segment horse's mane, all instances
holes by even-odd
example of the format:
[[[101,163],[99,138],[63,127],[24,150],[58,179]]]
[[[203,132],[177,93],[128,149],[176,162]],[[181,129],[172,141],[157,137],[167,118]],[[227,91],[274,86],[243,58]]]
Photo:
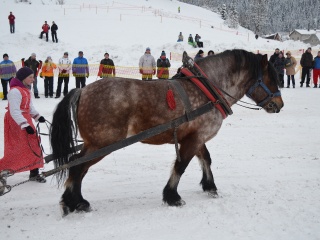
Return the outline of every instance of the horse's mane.
[[[223,52],[216,55],[212,55],[198,60],[199,62],[204,61],[208,58],[221,58],[228,57],[232,58],[232,56],[235,60],[235,70],[240,71],[244,66],[247,70],[248,68],[249,73],[253,79],[258,79],[259,72],[261,71],[261,61],[263,56],[260,54],[256,54],[240,49],[235,49],[231,50],[227,50]],[[272,64],[268,61],[268,73],[270,78],[276,81],[277,85],[280,86],[280,82],[278,78],[278,75]]]

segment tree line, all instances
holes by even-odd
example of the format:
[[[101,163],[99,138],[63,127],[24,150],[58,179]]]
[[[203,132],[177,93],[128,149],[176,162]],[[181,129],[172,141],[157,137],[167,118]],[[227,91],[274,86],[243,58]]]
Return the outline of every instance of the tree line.
[[[238,24],[246,28],[251,30],[257,34],[268,34],[276,32],[290,32],[296,29],[320,29],[320,0],[301,0],[297,1],[291,0],[231,0],[178,0],[181,2],[203,7],[221,15],[222,19],[233,23],[231,25],[227,21],[226,24],[230,27],[237,28]]]

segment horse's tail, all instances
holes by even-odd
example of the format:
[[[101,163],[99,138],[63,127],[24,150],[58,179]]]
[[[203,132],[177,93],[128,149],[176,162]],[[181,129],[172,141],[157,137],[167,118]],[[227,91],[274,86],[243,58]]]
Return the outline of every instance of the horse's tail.
[[[70,91],[57,106],[53,115],[52,124],[50,130],[50,141],[53,155],[55,159],[54,162],[54,166],[57,167],[61,166],[69,162],[70,157],[76,153],[75,146],[75,139],[77,135],[77,108],[79,100],[81,93],[81,89],[76,88]],[[59,184],[66,178],[67,169],[65,169],[56,174],[57,180]]]

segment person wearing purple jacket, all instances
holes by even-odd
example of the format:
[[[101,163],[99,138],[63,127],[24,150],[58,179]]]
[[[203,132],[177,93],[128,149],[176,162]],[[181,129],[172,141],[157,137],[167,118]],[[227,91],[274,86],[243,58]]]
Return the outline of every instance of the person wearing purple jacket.
[[[78,57],[74,59],[72,66],[72,73],[76,80],[76,88],[80,88],[80,84],[82,89],[83,88],[86,86],[86,78],[90,77],[89,76],[89,68],[88,64],[87,59],[83,57],[83,52],[79,50]]]
[[[6,53],[4,54],[3,55],[3,60],[0,64],[0,72],[1,82],[3,90],[3,99],[1,100],[7,100],[8,87],[8,83],[9,85],[11,80],[16,74],[16,68],[14,64],[10,59],[9,61],[9,57],[7,53]]]

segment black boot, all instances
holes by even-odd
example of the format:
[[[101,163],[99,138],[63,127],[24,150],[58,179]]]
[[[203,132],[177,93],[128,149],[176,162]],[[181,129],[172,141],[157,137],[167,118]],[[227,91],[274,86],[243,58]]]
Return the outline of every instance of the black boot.
[[[313,88],[317,88],[317,84],[315,84]]]
[[[39,170],[37,167],[36,169],[30,170],[29,180],[31,181],[35,181],[41,183],[45,183],[46,181],[47,180],[43,177],[39,175]]]
[[[40,98],[38,94],[33,95],[36,97],[34,98]]]

